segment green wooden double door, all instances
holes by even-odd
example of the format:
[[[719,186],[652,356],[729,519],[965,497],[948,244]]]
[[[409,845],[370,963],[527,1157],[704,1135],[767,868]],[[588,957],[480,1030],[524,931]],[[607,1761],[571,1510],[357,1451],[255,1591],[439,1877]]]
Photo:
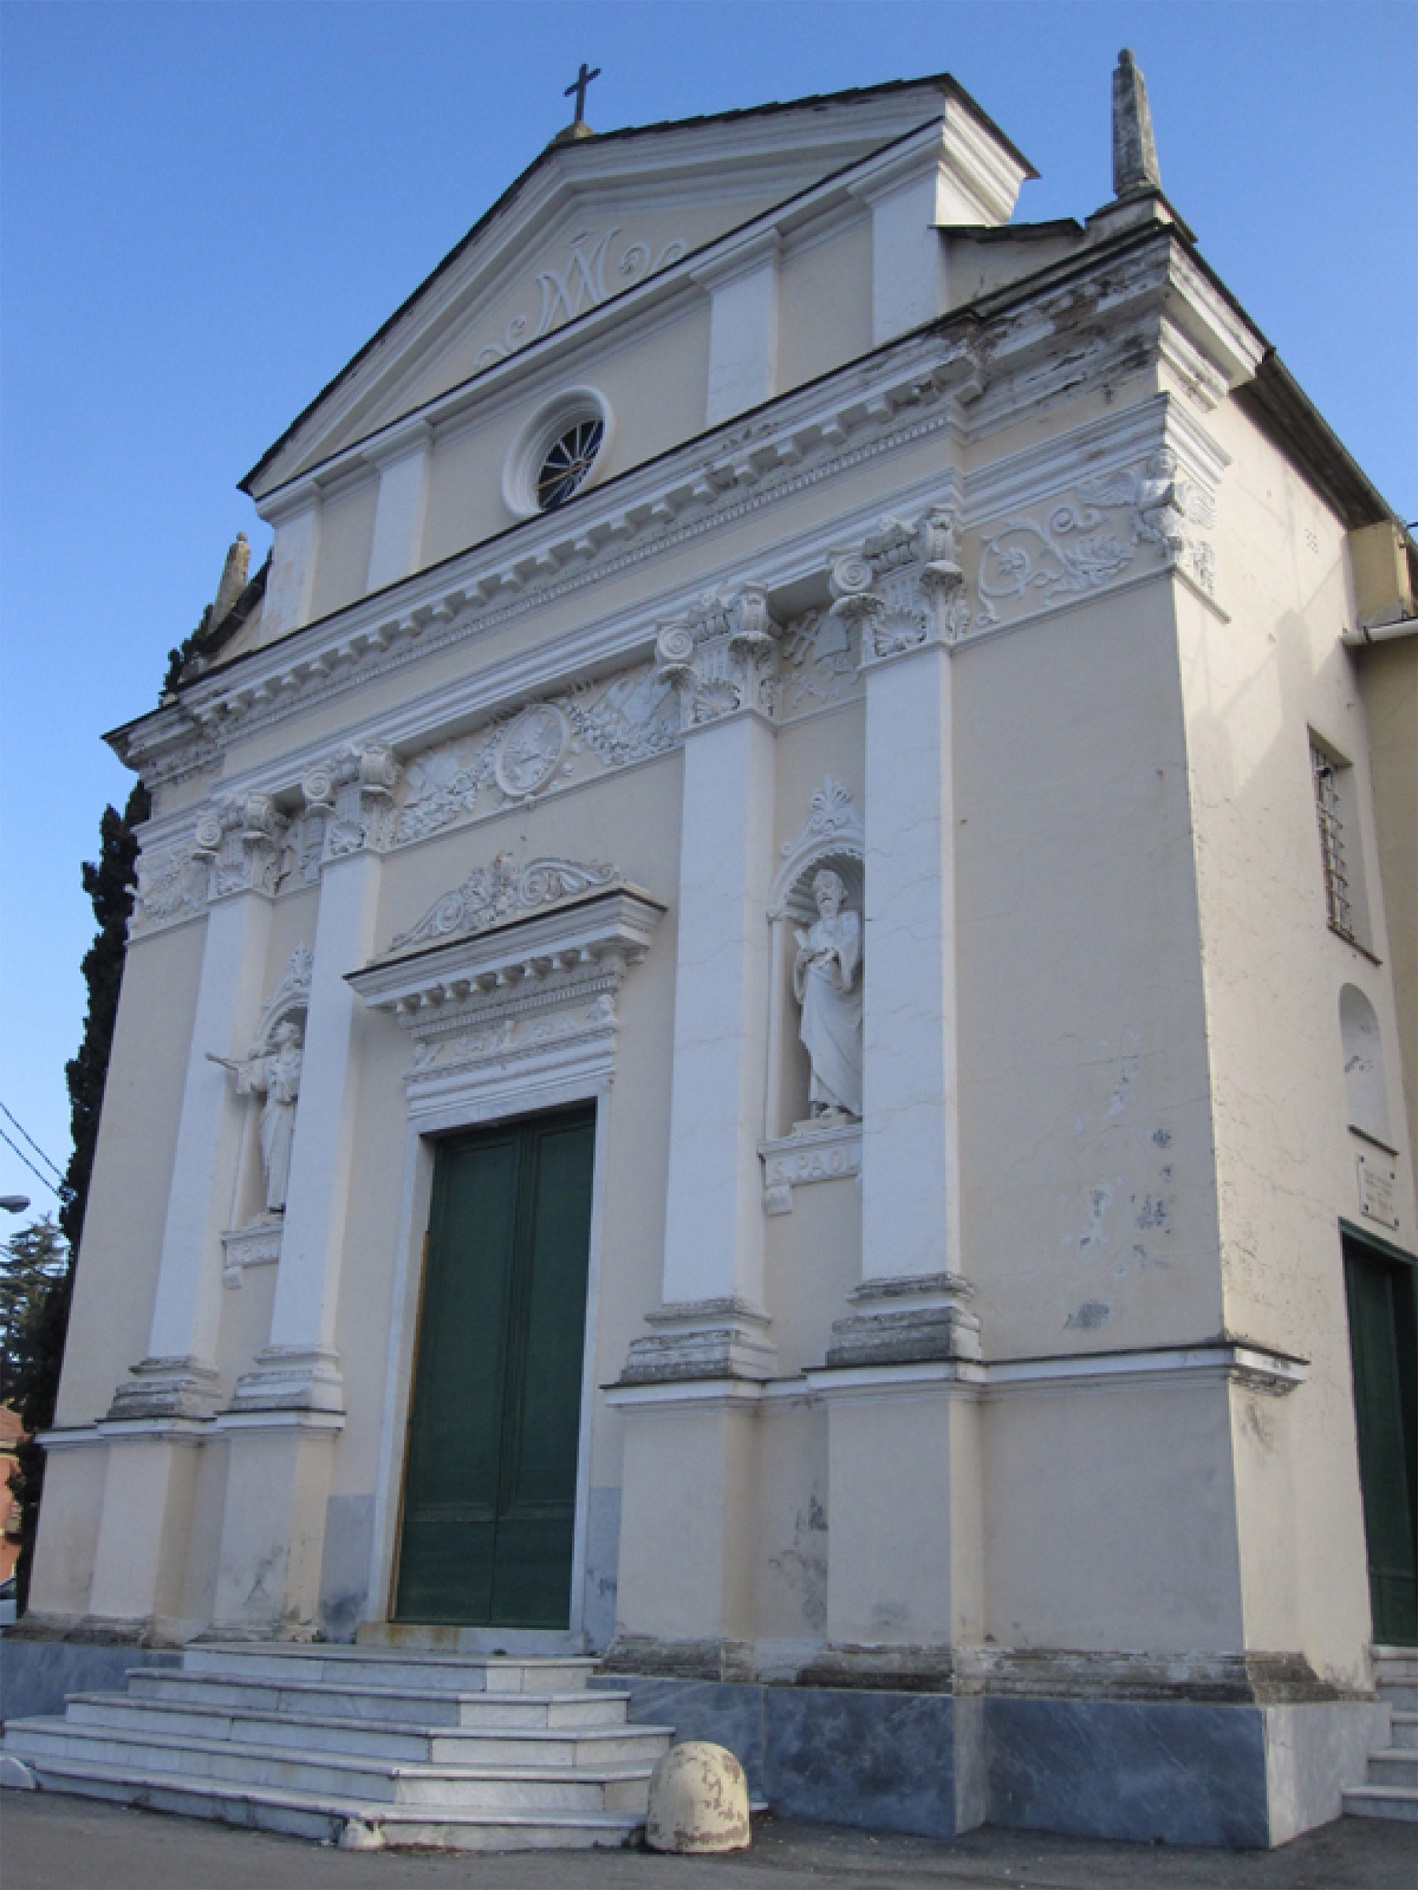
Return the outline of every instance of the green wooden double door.
[[[1374,1634],[1380,1644],[1407,1645],[1418,1643],[1418,1333],[1415,1329],[1415,1267],[1407,1257],[1346,1227],[1343,1241],[1360,1466]]]
[[[594,1106],[513,1121],[442,1143],[437,1147],[412,1396],[394,1615],[408,1622],[565,1629],[569,1618],[594,1150]]]

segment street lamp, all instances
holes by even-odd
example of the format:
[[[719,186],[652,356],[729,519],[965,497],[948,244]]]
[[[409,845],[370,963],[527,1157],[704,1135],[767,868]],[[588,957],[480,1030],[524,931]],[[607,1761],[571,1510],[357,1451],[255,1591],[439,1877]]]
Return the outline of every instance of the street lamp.
[[[20,1214],[30,1207],[30,1198],[22,1195],[6,1195],[0,1197],[0,1208],[12,1214]]]

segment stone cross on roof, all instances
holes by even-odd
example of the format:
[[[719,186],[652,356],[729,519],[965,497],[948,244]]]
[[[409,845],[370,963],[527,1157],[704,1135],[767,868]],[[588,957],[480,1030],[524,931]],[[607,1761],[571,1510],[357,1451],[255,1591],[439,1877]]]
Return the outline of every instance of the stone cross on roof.
[[[1141,190],[1160,189],[1160,174],[1144,78],[1135,64],[1132,50],[1122,49],[1112,80],[1112,101],[1113,180],[1115,196],[1122,197]]]

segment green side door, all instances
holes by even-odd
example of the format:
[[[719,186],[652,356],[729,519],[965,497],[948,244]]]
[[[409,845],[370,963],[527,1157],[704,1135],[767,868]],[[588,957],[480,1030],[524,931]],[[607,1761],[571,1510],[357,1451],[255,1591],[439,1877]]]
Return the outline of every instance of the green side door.
[[[1409,1261],[1346,1230],[1344,1236],[1345,1273],[1354,1382],[1358,1443],[1375,1641],[1382,1645],[1418,1644],[1418,1381],[1418,1339],[1415,1335],[1415,1268]]]
[[[412,1398],[394,1618],[408,1622],[565,1629],[569,1617],[594,1147],[594,1107],[515,1121],[442,1143],[437,1150]]]

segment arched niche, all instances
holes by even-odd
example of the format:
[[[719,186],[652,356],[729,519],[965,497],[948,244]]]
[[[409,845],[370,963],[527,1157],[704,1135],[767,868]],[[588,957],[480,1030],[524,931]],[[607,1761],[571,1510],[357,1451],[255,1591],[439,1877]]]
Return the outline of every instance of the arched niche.
[[[808,1115],[810,1064],[798,1034],[799,1008],[791,986],[797,930],[809,928],[819,915],[811,884],[819,870],[830,869],[839,875],[846,890],[845,906],[865,917],[865,830],[861,814],[849,792],[829,775],[812,796],[808,818],[799,833],[781,849],[781,864],[773,881],[768,918],[771,930],[770,1048],[765,1136],[770,1142],[786,1136]]]
[[[1365,994],[1351,983],[1341,988],[1339,1010],[1349,1126],[1386,1146],[1391,1146],[1386,1077],[1380,1027],[1375,1011]]]
[[[242,1267],[276,1260],[279,1251],[278,1226],[267,1240],[240,1238],[272,1229],[272,1218],[266,1210],[264,1174],[260,1149],[261,1096],[247,1093],[225,1245],[227,1285],[240,1285]],[[283,974],[268,998],[247,1054],[251,1060],[269,1056],[276,1047],[276,1032],[284,1022],[296,1025],[303,1045],[306,1036],[314,953],[303,943],[293,950]]]

